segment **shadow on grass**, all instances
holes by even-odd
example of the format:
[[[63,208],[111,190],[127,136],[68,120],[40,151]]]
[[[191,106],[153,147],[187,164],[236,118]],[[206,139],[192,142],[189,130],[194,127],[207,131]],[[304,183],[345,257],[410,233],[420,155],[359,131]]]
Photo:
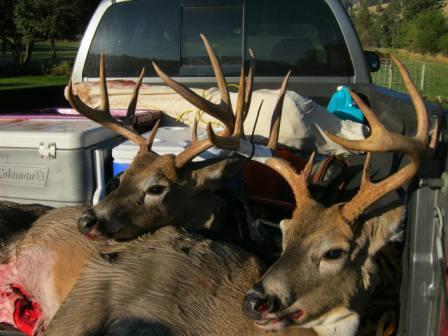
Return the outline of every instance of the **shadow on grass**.
[[[0,88],[9,87],[16,87],[25,85],[28,84],[24,82],[22,83],[0,83]]]

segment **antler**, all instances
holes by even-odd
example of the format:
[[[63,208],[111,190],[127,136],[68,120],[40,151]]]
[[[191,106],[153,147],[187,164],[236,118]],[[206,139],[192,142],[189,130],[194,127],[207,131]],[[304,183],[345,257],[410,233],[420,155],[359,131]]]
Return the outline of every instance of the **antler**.
[[[271,150],[275,150],[277,146],[279,137],[280,126],[283,106],[284,99],[286,92],[287,86],[291,71],[289,71],[283,80],[282,83],[276,105],[273,114],[271,122],[271,127],[270,136],[267,147],[271,149]]]
[[[69,81],[67,89],[67,98],[72,107],[81,114],[94,121],[116,132],[140,146],[141,150],[145,150],[149,151],[152,145],[153,140],[158,128],[159,122],[154,126],[150,136],[147,140],[128,126],[133,124],[137,103],[139,90],[143,80],[145,70],[143,69],[133,92],[128,108],[126,118],[126,122],[128,125],[116,119],[111,115],[110,110],[105,71],[105,63],[104,56],[102,53],[100,60],[100,90],[101,100],[100,109],[93,109],[83,102],[78,95],[74,93],[72,80]]]
[[[196,156],[211,147],[216,143],[223,144],[223,148],[230,149],[237,149],[240,143],[240,139],[244,138],[243,125],[244,119],[250,104],[253,87],[253,55],[250,50],[250,54],[252,58],[248,78],[246,84],[244,69],[241,70],[236,112],[236,118],[232,110],[230,96],[225,78],[222,69],[212,48],[209,42],[205,36],[200,34],[211,62],[212,66],[221,95],[221,102],[218,104],[214,104],[195,93],[185,86],[177,82],[168,76],[153,62],[154,69],[161,79],[170,87],[192,104],[212,116],[219,120],[224,124],[225,128],[220,134],[221,138],[214,134],[210,124],[208,124],[208,139],[199,141],[195,135],[197,125],[195,122],[192,145],[186,149],[176,157],[176,165],[178,168],[182,167]]]
[[[417,131],[415,137],[408,137],[398,134],[390,132],[384,127],[374,113],[355,92],[351,92],[352,97],[363,112],[371,128],[371,134],[367,139],[363,140],[354,141],[343,139],[332,134],[326,133],[328,137],[338,144],[344,147],[352,150],[369,152],[366,159],[364,167],[360,190],[350,202],[346,203],[343,209],[343,215],[348,222],[353,223],[363,211],[383,196],[410,181],[417,172],[425,153],[428,143],[428,119],[426,107],[422,99],[403,64],[393,56],[390,56],[398,68],[405,85],[409,93],[415,108],[417,117]],[[371,152],[401,152],[410,156],[410,163],[383,181],[376,183],[371,183],[369,170],[371,159]]]
[[[291,188],[295,197],[297,207],[295,211],[299,211],[308,204],[317,202],[311,197],[308,186],[308,180],[311,173],[315,157],[315,152],[313,152],[308,161],[305,167],[299,175],[292,166],[286,161],[282,159],[278,158],[271,158],[266,160],[265,164],[270,167],[278,173],[287,181]]]
[[[369,152],[366,159],[360,190],[351,201],[344,204],[341,213],[344,219],[353,224],[363,211],[383,196],[408,182],[417,172],[426,151],[428,143],[428,126],[427,111],[423,101],[411,80],[404,66],[396,58],[392,57],[398,68],[416,109],[418,126],[416,136],[412,138],[389,132],[381,123],[370,108],[355,93],[351,92],[354,99],[365,115],[371,127],[371,134],[368,139],[357,141],[349,141],[327,133],[330,138],[337,143],[352,150]],[[290,185],[295,196],[297,206],[296,214],[311,204],[317,203],[310,195],[307,181],[311,173],[315,153],[313,153],[301,174],[297,174],[294,168],[285,160],[277,158],[269,158],[263,162],[280,174]],[[410,156],[410,163],[388,178],[376,184],[371,183],[369,170],[371,159],[371,152],[396,152],[401,152]],[[284,96],[284,91],[289,73],[283,82],[276,108],[271,125],[271,133],[269,144],[273,144],[272,149],[275,149],[278,136],[280,107]]]

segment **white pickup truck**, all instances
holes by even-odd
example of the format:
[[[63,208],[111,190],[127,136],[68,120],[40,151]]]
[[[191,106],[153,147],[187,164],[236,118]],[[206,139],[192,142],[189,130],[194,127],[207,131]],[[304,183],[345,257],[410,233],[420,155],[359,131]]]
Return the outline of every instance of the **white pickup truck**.
[[[339,0],[155,0],[103,0],[95,12],[85,33],[75,62],[72,78],[76,83],[98,81],[99,53],[105,53],[108,79],[133,80],[143,66],[148,67],[144,83],[162,83],[150,65],[154,59],[164,71],[178,81],[192,87],[207,88],[215,84],[214,75],[203,50],[199,34],[204,33],[212,43],[229,82],[237,83],[241,63],[248,64],[247,48],[251,48],[256,55],[255,88],[277,88],[286,70],[293,70],[288,88],[325,106],[339,85],[349,86],[357,91],[378,115],[381,120],[390,130],[407,135],[413,134],[416,126],[415,112],[408,96],[372,84],[370,73],[379,69],[379,57],[363,50],[351,21]],[[432,113],[430,122],[431,128],[438,126],[433,152],[424,164],[421,176],[408,194],[408,209],[406,237],[402,253],[402,270],[399,306],[398,335],[418,336],[447,335],[447,330],[442,318],[446,311],[445,252],[448,194],[446,113],[434,105],[427,104]],[[393,169],[401,164],[401,158],[391,154],[375,156],[372,170],[377,178],[385,176]],[[363,158],[354,156],[349,158],[349,181],[341,199],[349,197],[358,185]],[[7,94],[18,96],[18,91]],[[8,95],[4,94],[3,100],[8,101]]]

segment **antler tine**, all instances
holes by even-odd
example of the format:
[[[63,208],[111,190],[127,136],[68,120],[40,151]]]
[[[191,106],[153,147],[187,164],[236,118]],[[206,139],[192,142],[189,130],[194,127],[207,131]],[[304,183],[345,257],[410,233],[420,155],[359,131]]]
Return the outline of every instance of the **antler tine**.
[[[427,111],[423,101],[404,66],[401,62],[393,58],[399,69],[401,75],[411,97],[417,113],[417,134],[413,137],[408,137],[398,134],[390,132],[384,127],[373,112],[363,101],[358,95],[352,92],[352,96],[357,104],[363,112],[371,127],[371,134],[367,139],[358,141],[349,141],[330,134],[326,133],[333,141],[349,149],[369,152],[364,166],[362,182],[359,192],[350,202],[346,203],[343,209],[343,215],[348,222],[354,224],[356,220],[361,214],[365,210],[372,204],[388,193],[398,188],[412,179],[417,172],[425,153],[426,148],[428,144],[428,122]],[[377,183],[371,183],[369,175],[369,169],[371,158],[370,152],[395,152],[395,151],[404,153],[410,156],[410,161],[407,165],[384,180]]]
[[[92,108],[83,102],[79,96],[73,92],[73,84],[71,80],[70,80],[67,87],[66,95],[69,102],[72,107],[81,114],[90,119],[110,129],[137,144],[142,148],[146,148],[146,139],[139,134],[128,128],[124,125],[116,120],[110,113],[109,109],[103,110],[97,110]],[[100,106],[108,106],[108,102],[104,98]],[[107,94],[107,90],[101,90]]]
[[[255,66],[255,59],[253,51],[249,48],[250,65],[246,82],[245,104],[244,114],[243,119],[243,121],[245,121],[249,111],[249,109],[251,102],[253,89],[253,85]]]
[[[284,98],[286,93],[287,86],[291,71],[289,71],[283,80],[276,105],[272,116],[270,136],[267,147],[272,150],[276,150],[278,142],[279,136],[280,126],[283,107]]]
[[[286,161],[282,159],[278,158],[271,158],[266,161],[265,164],[270,167],[278,173],[287,181],[291,188],[295,197],[297,209],[301,208],[304,204],[311,202],[315,202],[313,198],[311,197],[308,186],[308,180],[311,173],[315,157],[315,152],[313,152],[308,161],[305,167],[299,175],[292,166]]]
[[[230,112],[232,111],[230,96],[228,89],[227,83],[224,76],[222,68],[217,59],[216,55],[213,50],[207,38],[201,32],[200,36],[203,42],[211,63],[215,76],[221,95],[221,99],[225,109]]]
[[[198,140],[197,133],[198,123],[198,119],[196,116],[192,129],[192,142],[191,146],[178,155],[177,155],[175,160],[176,164],[176,167],[180,168],[193,159],[197,155],[202,152],[208,149],[213,145],[208,139],[200,141]]]
[[[244,137],[243,122],[251,99],[251,95],[253,84],[253,63],[250,71],[251,75],[248,81],[248,89],[246,89],[246,80],[243,68],[241,71],[236,112],[236,117],[233,113],[229,94],[226,81],[221,67],[213,50],[209,42],[202,33],[201,36],[210,59],[221,95],[221,105],[214,104],[201,97],[188,88],[170,78],[153,62],[154,69],[160,77],[165,83],[191,103],[205,112],[221,121],[227,127],[219,136],[214,133],[210,123],[207,125],[208,135],[208,139],[200,141],[197,140],[196,131],[197,124],[195,122],[192,139],[192,145],[186,149],[176,157],[176,165],[179,169],[200,153],[215,145],[222,148],[231,149],[238,149],[240,144],[240,139]],[[251,56],[253,59],[253,52]]]
[[[146,144],[148,153],[150,150],[151,152],[151,148],[158,130],[159,128],[161,119],[158,119],[154,125],[148,138]]]
[[[234,127],[235,122],[235,118],[232,112],[222,108],[221,106],[213,103],[201,97],[191,90],[185,86],[179,83],[172,79],[167,75],[157,66],[155,62],[152,62],[154,68],[159,77],[164,81],[166,85],[170,87],[188,101],[195,106],[201,110],[221,121],[224,125],[226,127],[225,134],[230,134]]]
[[[237,101],[236,116],[236,120],[234,130],[230,136],[222,136],[216,135],[213,129],[209,123],[207,129],[209,140],[217,147],[230,150],[237,150],[240,145],[240,140],[245,138],[244,134],[243,125],[244,121],[245,99],[245,77],[244,70],[242,67],[240,75],[239,87]]]
[[[106,113],[110,114],[109,109],[109,102],[107,85],[106,81],[105,68],[105,60],[104,53],[101,53],[100,60],[100,89],[101,101],[100,110],[104,111]]]
[[[194,120],[194,123],[192,133],[192,141],[193,143],[198,142],[197,131],[198,124],[198,120],[197,116]]]
[[[214,145],[207,139],[205,140],[199,141],[193,141],[190,147],[189,147],[185,150],[176,156],[175,161],[175,165],[177,168],[181,168],[191,161],[194,157],[212,147]]]
[[[417,118],[417,122],[418,126],[415,138],[422,142],[425,142],[425,148],[429,140],[427,136],[429,127],[427,119],[428,115],[425,103],[411,79],[407,70],[401,61],[399,61],[394,55],[390,55],[391,58],[396,65],[398,69],[403,80],[405,86],[410,96],[416,111]]]
[[[132,126],[134,123],[135,116],[137,105],[139,91],[141,87],[145,73],[145,68],[143,68],[141,72],[140,76],[136,85],[134,88],[133,92],[128,108],[125,120],[126,124]]]

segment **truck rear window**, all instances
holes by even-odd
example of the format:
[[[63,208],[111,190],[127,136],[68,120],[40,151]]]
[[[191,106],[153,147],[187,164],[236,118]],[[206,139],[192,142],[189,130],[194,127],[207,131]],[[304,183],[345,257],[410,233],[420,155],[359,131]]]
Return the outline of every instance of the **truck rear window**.
[[[154,60],[170,75],[192,77],[211,76],[212,72],[199,33],[204,33],[212,44],[227,76],[238,76],[241,62],[247,60],[243,49],[250,48],[254,51],[257,63],[256,76],[283,76],[288,70],[292,70],[294,76],[352,76],[354,72],[347,48],[336,20],[328,5],[322,0],[302,0],[298,1],[280,0],[263,0],[219,1],[190,1],[192,5],[184,0],[137,0],[112,4],[105,13],[98,27],[89,51],[83,73],[83,77],[98,77],[99,54],[104,53],[106,57],[108,77],[135,77],[144,65],[147,69],[147,75],[155,75],[150,62]]]

